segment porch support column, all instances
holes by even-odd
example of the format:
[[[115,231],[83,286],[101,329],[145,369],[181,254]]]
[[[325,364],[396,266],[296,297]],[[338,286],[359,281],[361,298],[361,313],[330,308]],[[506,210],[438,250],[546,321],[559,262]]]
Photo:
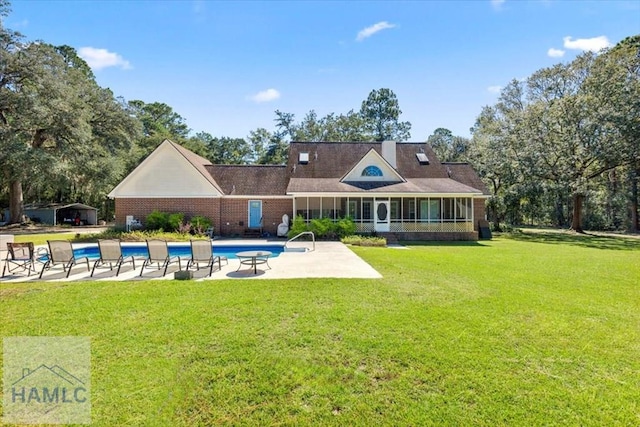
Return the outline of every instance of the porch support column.
[[[473,197],[470,199],[471,205],[471,217],[472,229],[475,230],[475,220],[474,203],[475,199]]]

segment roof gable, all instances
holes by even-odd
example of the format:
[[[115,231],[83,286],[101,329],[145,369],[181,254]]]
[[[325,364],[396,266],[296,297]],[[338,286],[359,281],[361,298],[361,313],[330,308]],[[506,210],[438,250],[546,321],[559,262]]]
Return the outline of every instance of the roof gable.
[[[339,180],[342,182],[364,182],[391,183],[404,182],[403,177],[377,152],[372,148]],[[368,173],[371,169],[382,174],[373,173],[375,174]]]
[[[141,197],[179,197],[183,198],[198,197],[215,197],[220,196],[222,192],[217,184],[206,168],[211,162],[180,146],[166,139],[146,158],[117,186],[107,195],[112,198]]]

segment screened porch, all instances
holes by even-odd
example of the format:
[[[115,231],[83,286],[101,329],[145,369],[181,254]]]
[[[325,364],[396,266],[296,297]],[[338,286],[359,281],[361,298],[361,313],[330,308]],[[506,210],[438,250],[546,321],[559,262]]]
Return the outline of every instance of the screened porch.
[[[296,217],[301,216],[307,223],[313,219],[328,218],[334,221],[346,217],[352,218],[356,224],[357,232],[468,232],[473,231],[473,197],[331,197],[295,196],[294,201],[294,212]]]

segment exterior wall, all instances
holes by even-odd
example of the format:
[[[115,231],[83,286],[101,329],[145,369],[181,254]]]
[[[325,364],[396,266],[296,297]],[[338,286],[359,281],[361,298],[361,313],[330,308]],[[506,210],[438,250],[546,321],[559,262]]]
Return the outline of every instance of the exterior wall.
[[[478,220],[486,219],[486,199],[477,198],[473,200],[474,218],[474,224],[473,224],[475,232],[479,231],[478,224]]]
[[[257,197],[244,199],[236,198],[223,198],[221,204],[221,225],[218,229],[221,235],[226,236],[242,235],[248,227],[248,204],[249,200],[262,200],[263,232],[267,232],[273,236],[277,235],[277,227],[282,221],[282,216],[286,213],[289,217],[291,222],[293,218],[293,202],[291,198],[275,199],[262,199]]]
[[[212,220],[216,234],[226,236],[242,235],[248,227],[248,200],[262,200],[263,226],[263,231],[275,236],[277,232],[277,227],[281,222],[283,214],[289,215],[290,223],[293,219],[293,200],[289,198],[275,199],[245,198],[142,198],[138,199],[120,198],[115,200],[115,208],[116,222],[118,226],[124,227],[126,215],[132,215],[143,223],[147,215],[156,210],[174,213],[184,213],[187,218],[196,215],[202,215]],[[485,199],[473,199],[474,211],[473,232],[453,231],[423,232],[409,232],[397,231],[396,235],[401,240],[478,240],[478,219],[485,219]],[[374,231],[363,229],[359,232],[369,232]],[[357,224],[365,227],[370,224]],[[461,223],[457,226],[465,226]]]
[[[211,220],[217,234],[220,229],[220,198],[215,198],[117,198],[115,201],[115,208],[116,224],[124,228],[127,215],[132,215],[144,225],[145,217],[155,210],[172,213],[184,213],[186,218],[198,215],[205,216]]]

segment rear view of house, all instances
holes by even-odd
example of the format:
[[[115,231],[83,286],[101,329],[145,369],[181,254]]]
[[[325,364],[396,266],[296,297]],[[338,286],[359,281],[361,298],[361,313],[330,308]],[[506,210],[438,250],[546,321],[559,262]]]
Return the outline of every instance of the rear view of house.
[[[478,236],[478,221],[485,218],[486,188],[470,165],[463,163],[440,163],[429,146],[424,143],[397,143],[393,141],[357,143],[323,143],[294,142],[290,145],[287,165],[216,165],[173,142],[166,140],[109,194],[116,204],[116,223],[124,226],[127,215],[142,220],[154,210],[184,213],[186,217],[202,215],[211,219],[218,235],[242,235],[248,232],[275,235],[283,214],[308,221],[321,218],[337,219],[351,217],[360,233],[395,233],[399,238],[409,240],[475,240]]]

